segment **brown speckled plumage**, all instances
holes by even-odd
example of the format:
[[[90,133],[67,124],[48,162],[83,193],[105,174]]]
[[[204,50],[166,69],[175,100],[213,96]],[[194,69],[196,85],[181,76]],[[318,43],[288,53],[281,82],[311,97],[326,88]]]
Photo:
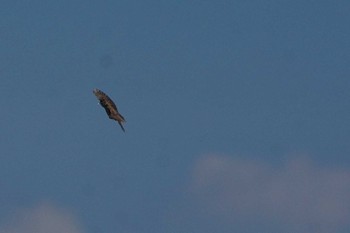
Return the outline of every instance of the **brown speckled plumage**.
[[[105,94],[105,93],[98,89],[94,89],[93,92],[100,102],[100,103],[105,110],[109,118],[114,120],[117,121],[120,126],[125,133],[125,130],[122,124],[125,120],[123,116],[119,113],[115,104],[109,97],[109,96]]]

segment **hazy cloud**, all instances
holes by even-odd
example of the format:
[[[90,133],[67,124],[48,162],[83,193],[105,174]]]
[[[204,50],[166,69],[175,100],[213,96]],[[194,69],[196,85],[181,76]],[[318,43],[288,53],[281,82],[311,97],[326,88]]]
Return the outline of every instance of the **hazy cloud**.
[[[0,233],[83,233],[76,219],[68,210],[55,206],[50,203],[46,202],[38,205],[32,208],[17,210],[6,222],[2,222],[0,229]]]
[[[204,208],[207,214],[219,216],[228,220],[227,222],[243,221],[254,224],[258,222],[272,226],[279,225],[281,232],[335,232],[347,226],[350,218],[350,170],[321,167],[305,159],[299,159],[291,160],[280,166],[268,164],[260,161],[234,159],[229,157],[215,155],[200,157],[193,168],[192,180],[190,188],[193,195],[198,199],[198,203]]]

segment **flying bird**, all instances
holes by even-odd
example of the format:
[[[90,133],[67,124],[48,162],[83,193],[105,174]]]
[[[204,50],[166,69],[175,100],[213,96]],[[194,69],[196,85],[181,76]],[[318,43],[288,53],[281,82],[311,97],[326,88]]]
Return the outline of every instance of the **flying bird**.
[[[105,93],[98,89],[94,89],[93,92],[94,94],[98,99],[100,103],[105,110],[109,118],[114,120],[117,121],[123,131],[125,132],[125,130],[122,124],[122,122],[126,122],[123,116],[119,113],[115,104],[109,97],[109,96],[105,94]]]

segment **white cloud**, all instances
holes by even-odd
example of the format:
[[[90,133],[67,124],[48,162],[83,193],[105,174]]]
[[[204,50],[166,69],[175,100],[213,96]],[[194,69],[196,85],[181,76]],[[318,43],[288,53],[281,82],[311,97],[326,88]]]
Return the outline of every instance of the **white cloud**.
[[[82,231],[74,216],[67,210],[53,205],[52,203],[44,202],[32,208],[18,210],[0,227],[0,233],[81,233]]]
[[[208,214],[226,218],[228,222],[243,221],[250,223],[259,222],[264,224],[282,226],[282,232],[334,232],[348,226],[350,217],[350,170],[320,167],[305,159],[290,160],[281,166],[275,166],[258,161],[235,159],[223,156],[212,155],[202,157],[196,161],[192,174],[191,191]]]

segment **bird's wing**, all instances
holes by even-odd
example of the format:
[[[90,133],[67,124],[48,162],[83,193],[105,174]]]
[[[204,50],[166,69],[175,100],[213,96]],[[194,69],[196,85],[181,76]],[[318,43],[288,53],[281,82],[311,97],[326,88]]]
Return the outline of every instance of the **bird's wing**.
[[[96,89],[95,88],[93,92],[95,95],[99,100],[101,104],[106,110],[107,114],[110,115],[112,113],[118,113],[117,107],[116,106],[114,102],[110,99],[108,95],[107,95],[103,92],[100,90]]]

